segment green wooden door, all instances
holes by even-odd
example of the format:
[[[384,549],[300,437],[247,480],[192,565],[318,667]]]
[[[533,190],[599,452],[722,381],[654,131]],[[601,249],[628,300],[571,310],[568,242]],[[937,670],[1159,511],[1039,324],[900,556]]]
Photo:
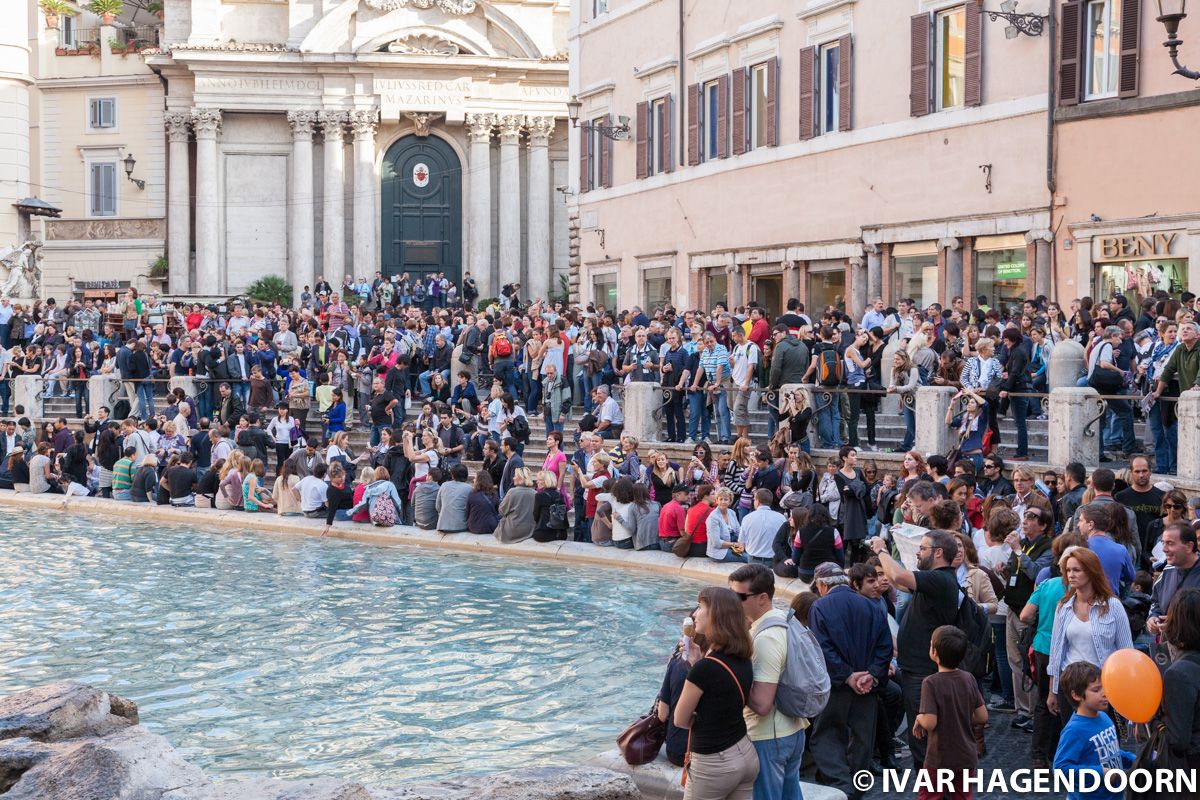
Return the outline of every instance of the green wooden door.
[[[413,278],[435,272],[445,272],[447,279],[461,283],[462,241],[461,162],[449,144],[436,136],[420,137],[410,135],[400,139],[389,148],[382,165],[382,188],[381,263],[384,276],[406,272]]]

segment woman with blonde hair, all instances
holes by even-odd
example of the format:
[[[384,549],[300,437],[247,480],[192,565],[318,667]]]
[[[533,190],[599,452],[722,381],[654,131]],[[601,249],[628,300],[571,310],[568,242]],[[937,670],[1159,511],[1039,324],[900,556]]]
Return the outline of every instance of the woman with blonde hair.
[[[716,490],[716,506],[706,518],[707,545],[706,554],[713,561],[728,562],[745,562],[746,558],[737,538],[740,528],[738,517],[731,507],[734,497],[732,491],[723,486]]]
[[[367,486],[376,481],[376,469],[369,466],[365,466],[360,469],[354,490],[352,500],[353,504],[352,508],[356,507],[361,503]],[[369,511],[365,508],[351,513],[351,521],[356,522],[369,522]]]
[[[227,458],[224,465],[219,474],[220,480],[218,491],[215,498],[215,507],[219,510],[240,510],[243,505],[243,491],[242,487],[246,464],[246,455],[240,450],[233,450]]]
[[[566,523],[566,504],[560,491],[558,476],[555,472],[543,469],[537,475],[537,490],[534,502],[534,517],[536,526],[533,531],[533,539],[539,542],[562,541],[566,540],[569,527]],[[557,506],[562,506],[561,512],[551,512]],[[560,517],[562,523],[559,527]]]
[[[265,478],[265,463],[260,459],[254,459],[247,474],[242,482],[243,500],[243,510],[248,512],[271,511],[275,506],[264,484]]]
[[[1051,692],[1047,699],[1047,707],[1051,713],[1057,713],[1064,724],[1069,720],[1073,709],[1070,699],[1060,692],[1059,677],[1068,664],[1083,661],[1102,667],[1107,657],[1118,650],[1133,648],[1131,632],[1125,608],[1115,594],[1097,555],[1088,548],[1075,547],[1066,550],[1060,561],[1060,568],[1067,584],[1067,592],[1059,603],[1054,617],[1047,671],[1052,680]]]
[[[904,350],[897,350],[894,356],[892,375],[892,385],[887,387],[887,393],[899,395],[901,412],[905,423],[905,434],[900,445],[900,451],[907,451],[912,448],[915,438],[915,392],[920,383],[919,373],[909,353]]]
[[[982,338],[975,345],[976,355],[967,358],[960,379],[964,392],[969,389],[976,394],[985,397],[992,397],[987,393],[998,389],[1002,379],[1003,369],[998,360],[994,358],[995,342],[989,338]],[[997,420],[997,403],[988,401],[987,406],[988,426],[993,435],[992,446],[998,446],[1000,442],[1000,433]]]
[[[684,759],[685,780],[684,800],[751,800],[760,765],[755,747],[748,738],[743,709],[749,701],[753,674],[752,662],[753,646],[740,598],[725,587],[706,587],[700,591],[694,617],[695,633],[703,636],[708,647],[703,656],[689,671],[674,712],[674,726],[689,731],[687,752]]]
[[[537,493],[533,473],[525,466],[512,471],[513,486],[504,494],[499,507],[500,521],[494,532],[495,539],[503,543],[513,543],[532,538],[536,522],[534,511]]]

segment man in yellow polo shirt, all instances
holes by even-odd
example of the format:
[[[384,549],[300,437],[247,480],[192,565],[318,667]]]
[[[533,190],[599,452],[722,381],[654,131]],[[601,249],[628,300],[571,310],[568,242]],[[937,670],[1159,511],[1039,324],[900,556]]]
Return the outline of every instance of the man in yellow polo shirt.
[[[754,681],[744,713],[748,734],[758,754],[761,767],[752,792],[754,800],[801,800],[800,771],[808,719],[785,716],[775,705],[776,690],[787,663],[787,630],[785,625],[771,626],[759,633],[767,621],[786,621],[785,613],[773,607],[774,573],[763,564],[746,564],[729,575],[729,585],[742,601],[743,609],[750,623],[750,630],[754,645],[753,665]]]

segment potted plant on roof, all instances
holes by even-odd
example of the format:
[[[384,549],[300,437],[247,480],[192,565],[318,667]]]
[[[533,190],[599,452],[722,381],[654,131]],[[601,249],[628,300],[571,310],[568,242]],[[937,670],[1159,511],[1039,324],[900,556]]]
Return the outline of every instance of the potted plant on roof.
[[[91,12],[97,15],[101,18],[101,24],[105,26],[112,25],[117,15],[121,14],[124,10],[124,0],[90,0],[88,7]]]
[[[159,0],[151,0],[146,5],[145,9],[146,11],[155,15],[160,19],[160,21],[164,19],[164,4]]]
[[[65,0],[40,0],[40,4],[44,13],[47,28],[52,29],[59,29],[61,16],[70,16],[74,8]]]

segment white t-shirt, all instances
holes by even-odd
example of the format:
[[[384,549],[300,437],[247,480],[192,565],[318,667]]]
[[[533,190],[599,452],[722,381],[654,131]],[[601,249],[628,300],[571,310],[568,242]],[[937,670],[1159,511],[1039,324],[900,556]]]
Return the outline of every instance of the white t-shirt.
[[[428,462],[413,463],[414,471],[414,477],[418,479],[428,476],[430,469],[438,466],[439,460],[438,452],[432,449],[423,451],[429,458]]]
[[[320,508],[325,502],[327,494],[327,485],[325,481],[312,475],[308,475],[299,481],[296,486],[301,496],[300,506],[302,512],[312,512]]]
[[[747,341],[734,347],[731,354],[731,376],[736,386],[742,386],[747,384],[753,376],[754,370],[759,362],[759,348],[752,342]]]
[[[607,421],[613,426],[624,425],[623,413],[615,399],[610,397],[605,400],[600,409],[599,421]]]

